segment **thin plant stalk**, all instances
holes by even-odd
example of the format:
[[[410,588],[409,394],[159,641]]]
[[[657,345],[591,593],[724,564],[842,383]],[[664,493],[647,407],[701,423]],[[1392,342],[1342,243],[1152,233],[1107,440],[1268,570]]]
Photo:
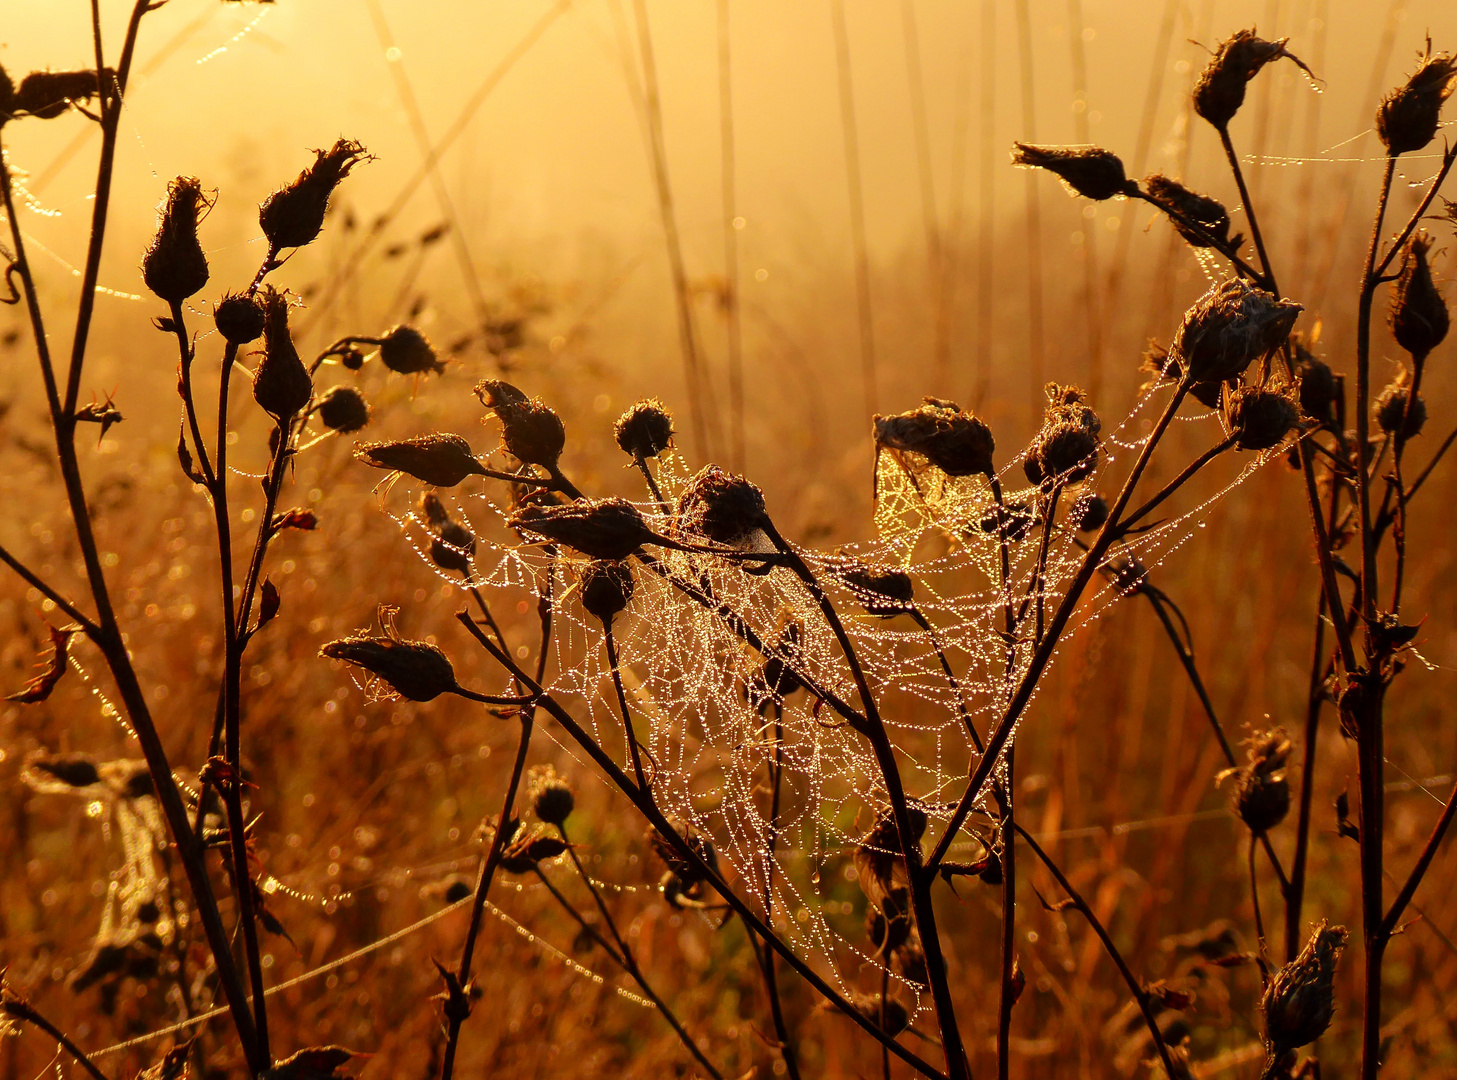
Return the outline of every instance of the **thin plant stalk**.
[[[7,1016],[15,1020],[27,1022],[55,1040],[95,1080],[110,1080],[81,1048],[62,1031],[31,1006],[28,1002],[10,994],[8,990],[0,1001],[0,1016]]]
[[[1015,746],[1007,750],[1006,782],[996,788],[1001,820],[1000,828],[1002,837],[1003,908],[1000,946],[1001,950],[997,1034],[998,1080],[1009,1080],[1011,1049],[1010,1033],[1012,1013],[1015,1002],[1015,940],[1016,882],[1014,801]]]

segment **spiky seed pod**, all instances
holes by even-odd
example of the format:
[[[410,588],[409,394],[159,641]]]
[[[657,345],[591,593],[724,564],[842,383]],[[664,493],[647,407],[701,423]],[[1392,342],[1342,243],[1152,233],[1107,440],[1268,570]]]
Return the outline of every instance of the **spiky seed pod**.
[[[1284,730],[1277,728],[1267,731],[1256,732],[1247,742],[1247,764],[1234,770],[1237,780],[1234,795],[1234,805],[1237,813],[1249,829],[1257,835],[1268,832],[1284,820],[1290,805],[1290,791],[1285,769],[1291,750],[1291,743]]]
[[[950,476],[993,475],[995,440],[990,430],[984,422],[954,402],[928,397],[920,407],[900,414],[874,417],[874,436],[877,448],[921,454],[935,467]]]
[[[634,591],[634,580],[630,567],[625,562],[594,560],[585,570],[580,582],[582,607],[605,624],[610,624],[615,616],[624,610],[631,601]]]
[[[330,197],[337,186],[359,162],[368,158],[364,148],[357,142],[340,139],[329,150],[316,150],[314,163],[300,173],[292,183],[272,193],[260,207],[259,218],[261,229],[274,250],[305,246],[317,237],[322,228]]]
[[[320,651],[322,656],[340,660],[363,669],[386,684],[398,695],[413,701],[424,702],[459,689],[450,661],[440,649],[426,642],[404,640],[391,635],[376,636],[360,634],[326,643]]]
[[[225,340],[234,345],[241,345],[254,341],[263,334],[265,326],[265,315],[262,304],[255,298],[244,294],[225,294],[214,310],[215,325]]]
[[[282,425],[302,411],[307,406],[312,393],[312,380],[293,343],[288,325],[288,302],[285,294],[266,285],[261,296],[264,313],[264,347],[263,356],[255,371],[253,393],[259,405]]]
[[[1258,451],[1269,449],[1281,443],[1289,432],[1299,424],[1300,411],[1294,399],[1284,392],[1251,386],[1240,386],[1227,395],[1224,402],[1224,416],[1229,429],[1236,437],[1236,445],[1239,449]]]
[[[1420,433],[1425,423],[1427,411],[1424,401],[1419,393],[1411,403],[1409,418],[1407,413],[1410,393],[1403,374],[1385,388],[1375,403],[1375,414],[1377,422],[1383,432],[1390,435],[1403,428],[1403,419],[1407,420],[1402,435],[1402,439],[1411,439]]]
[[[1228,278],[1208,291],[1186,312],[1173,340],[1171,352],[1176,355],[1185,378],[1194,383],[1209,382],[1220,383],[1240,377],[1254,360],[1280,346],[1290,333],[1302,309],[1300,305],[1255,288],[1236,278]]]
[[[538,820],[554,825],[560,828],[573,811],[575,806],[574,794],[571,787],[556,772],[550,765],[533,766],[528,774],[527,797]]]
[[[725,472],[715,465],[709,465],[698,472],[691,480],[678,500],[675,527],[679,533],[707,538],[721,544],[734,545],[742,543],[768,520],[762,491],[748,479]]]
[[[468,577],[471,572],[471,561],[476,545],[476,538],[469,528],[452,518],[441,499],[433,492],[427,491],[421,498],[421,509],[425,516],[426,524],[432,535],[430,554],[431,560],[442,569],[457,571]]]
[[[1394,157],[1423,149],[1433,140],[1438,129],[1441,108],[1457,86],[1457,60],[1449,53],[1432,54],[1430,37],[1416,70],[1404,85],[1390,92],[1380,103],[1376,118],[1377,131],[1390,156]]]
[[[40,119],[52,119],[64,114],[70,102],[90,99],[98,94],[97,71],[93,69],[57,72],[39,71],[28,74],[14,93],[12,107],[13,113],[25,113]],[[115,75],[109,68],[105,72],[109,83]]]
[[[367,401],[356,388],[345,386],[334,386],[317,402],[317,411],[325,426],[332,430],[343,433],[357,432],[370,422],[371,411]]]
[[[1392,332],[1398,343],[1419,363],[1444,340],[1449,328],[1449,315],[1446,303],[1433,280],[1427,255],[1434,241],[1424,232],[1417,232],[1410,239],[1404,251],[1401,271],[1392,295],[1390,318]]]
[[[1253,30],[1241,30],[1220,44],[1196,83],[1193,98],[1195,112],[1218,130],[1224,130],[1243,104],[1247,84],[1266,64],[1281,57],[1287,58],[1309,74],[1309,67],[1285,49],[1288,37],[1273,42],[1260,39]]]
[[[1086,393],[1077,387],[1048,383],[1045,388],[1048,404],[1044,412],[1044,425],[1024,456],[1024,472],[1032,484],[1059,482],[1072,485],[1081,482],[1097,468],[1099,453],[1098,435],[1101,429],[1101,422],[1095,411],[1086,403]]]
[[[653,398],[638,401],[627,409],[616,421],[614,431],[617,444],[623,452],[635,458],[649,458],[658,456],[670,446],[674,433],[672,416],[661,402]]]
[[[1072,193],[1091,199],[1101,201],[1136,190],[1136,184],[1128,180],[1121,160],[1112,152],[1092,146],[1057,147],[1015,142],[1011,157],[1014,165],[1047,169],[1061,178]]]
[[[550,506],[526,504],[507,520],[511,527],[537,534],[548,540],[566,545],[592,558],[613,561],[622,560],[638,551],[643,544],[653,543],[658,539],[635,506],[621,498],[581,499],[565,504]]]
[[[160,217],[158,230],[143,257],[142,267],[144,282],[155,295],[170,303],[179,303],[198,292],[206,285],[209,275],[208,264],[197,235],[199,220],[208,203],[198,179],[194,177],[179,177],[169,183],[167,197]]]
[[[1330,926],[1322,919],[1296,959],[1280,968],[1266,986],[1261,1005],[1265,1018],[1267,1043],[1273,1054],[1279,1055],[1312,1043],[1327,1030],[1334,1016],[1334,980],[1337,963],[1348,938],[1346,927]]]
[[[1339,390],[1337,380],[1330,366],[1310,352],[1300,339],[1300,335],[1292,335],[1292,342],[1295,347],[1296,373],[1299,380],[1299,394],[1301,410],[1307,416],[1318,421],[1323,427],[1333,428],[1336,422],[1335,406]]]
[[[1160,174],[1153,174],[1145,180],[1149,195],[1165,208],[1173,211],[1179,217],[1170,219],[1177,232],[1191,247],[1204,248],[1214,246],[1211,241],[1229,242],[1230,219],[1226,207],[1216,199],[1195,193],[1178,182]],[[1243,238],[1237,237],[1233,246],[1237,248]]]
[[[405,440],[369,443],[356,448],[355,457],[376,468],[402,472],[435,487],[454,487],[472,475],[484,475],[484,469],[472,454],[469,443],[457,434],[433,433]]]
[[[1100,529],[1107,520],[1109,509],[1107,502],[1102,496],[1095,493],[1088,493],[1081,496],[1073,505],[1071,513],[1077,529],[1083,532],[1092,532]]]
[[[381,341],[379,351],[381,362],[392,371],[402,374],[440,373],[444,371],[444,365],[438,359],[429,341],[423,333],[409,325],[398,325],[390,330]]]
[[[496,380],[485,380],[476,386],[475,393],[485,406],[491,410],[502,424],[502,442],[506,451],[524,463],[555,469],[565,444],[564,426],[557,413],[538,398],[531,399],[511,384]]]
[[[886,619],[915,609],[914,582],[908,573],[891,568],[873,567],[856,560],[850,560],[831,567],[832,571],[854,591],[869,614]]]

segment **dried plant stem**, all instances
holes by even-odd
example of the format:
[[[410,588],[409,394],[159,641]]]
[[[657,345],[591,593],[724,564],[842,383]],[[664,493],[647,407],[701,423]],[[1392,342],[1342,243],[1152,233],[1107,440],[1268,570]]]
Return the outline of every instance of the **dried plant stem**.
[[[687,843],[673,825],[592,736],[548,693],[520,667],[512,656],[495,645],[465,611],[456,617],[481,646],[531,693],[539,696],[539,703],[562,727],[576,744],[588,755],[609,781],[623,793],[682,858],[696,868],[707,884],[715,890],[752,931],[768,944],[787,964],[831,1004],[877,1040],[885,1043],[888,1039],[874,1022],[866,1018],[807,964],[739,898],[713,867]],[[943,1073],[891,1039],[890,1050],[927,1077],[946,1079]]]
[[[1087,920],[1115,964],[1138,1004],[1167,1074],[1170,1078],[1178,1075],[1152,1008],[1151,998],[1130,968],[1097,916],[1058,866],[1041,847],[1027,830],[1019,824],[1014,824],[1014,828],[1058,882]]]
[[[1271,262],[1267,253],[1262,234],[1237,154],[1234,148],[1226,124],[1217,128],[1226,157],[1236,182],[1254,243],[1264,271],[1264,275],[1270,291],[1278,296],[1278,288],[1275,282]]]
[[[1433,470],[1457,439],[1457,427],[1445,439],[1428,464],[1405,492],[1405,498],[1409,501],[1417,492],[1425,482]]]
[[[781,803],[783,764],[782,756],[783,734],[782,709],[775,705],[774,753],[769,765],[771,776],[770,814],[768,820],[767,853],[764,896],[765,922],[772,925],[772,877]],[[760,961],[770,1005],[771,1018],[774,1025],[780,1052],[790,1080],[799,1080],[798,1057],[783,1011],[772,949],[766,947],[761,951],[755,944],[755,951]],[[758,941],[753,932],[749,931],[750,942]]]
[[[641,791],[651,798],[651,786],[643,770],[640,746],[635,734],[630,711],[621,678],[618,655],[610,621],[604,619],[603,626],[606,650],[617,700],[623,722],[626,741],[636,780]]]
[[[1425,876],[1457,811],[1457,783],[1444,806],[1442,814],[1435,825],[1419,858],[1382,921],[1380,928],[1381,935],[1388,940],[1395,932],[1402,915],[1413,898],[1418,887]]]
[[[908,613],[927,637],[956,699],[959,714],[977,753],[983,753],[983,746],[965,697],[964,692],[952,669],[939,634],[918,608],[912,608]]]
[[[1155,509],[1212,460],[1233,447],[1237,443],[1238,434],[1231,434],[1198,457],[1154,496],[1127,518],[1122,531],[1124,535],[1140,521]]]
[[[81,1048],[63,1032],[25,1001],[7,992],[0,1004],[0,1015],[31,1024],[55,1040],[79,1064],[96,1080],[110,1080]]]
[[[1011,1018],[1016,996],[1014,977],[1016,959],[1015,952],[1016,878],[1014,803],[1015,747],[1007,749],[1005,782],[994,788],[1001,820],[999,826],[1003,844],[1002,867],[1003,908],[1000,946],[1001,950],[997,1034],[998,1080],[1009,1080],[1011,1052],[1010,1037]]]
[[[1254,920],[1256,929],[1258,948],[1257,957],[1262,976],[1262,982],[1267,982],[1269,975],[1267,957],[1267,940],[1261,908],[1255,857],[1257,835],[1252,832],[1249,839],[1247,861]]]
[[[38,576],[25,564],[3,547],[0,547],[0,562],[4,562],[19,576],[53,603],[81,626],[89,638],[98,630],[94,621],[80,612],[78,608],[56,589]]]

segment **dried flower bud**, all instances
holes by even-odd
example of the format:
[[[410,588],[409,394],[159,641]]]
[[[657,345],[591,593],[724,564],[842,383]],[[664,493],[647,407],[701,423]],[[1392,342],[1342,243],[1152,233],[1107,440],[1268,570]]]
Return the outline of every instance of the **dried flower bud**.
[[[293,343],[288,325],[288,302],[285,294],[265,285],[262,291],[262,303],[265,317],[263,357],[254,374],[253,395],[261,407],[282,425],[293,418],[307,406],[312,393],[312,380]]]
[[[160,218],[158,230],[143,257],[142,267],[144,282],[155,295],[170,303],[179,303],[198,292],[206,285],[209,275],[207,261],[199,241],[197,231],[200,218],[208,203],[198,179],[193,177],[178,177],[169,184],[167,196]]]
[[[1404,371],[1394,381],[1385,388],[1375,403],[1375,417],[1382,431],[1389,435],[1401,430],[1403,439],[1411,439],[1420,433],[1425,423],[1427,410],[1423,399],[1419,393],[1409,404],[1410,392],[1405,379]]]
[[[648,840],[654,851],[683,886],[690,889],[705,880],[705,876],[697,863],[686,859],[670,841],[655,829],[648,832]],[[679,820],[671,819],[669,823],[683,840],[686,847],[713,871],[717,872],[716,852],[710,840],[689,825]]]
[[[907,572],[890,568],[873,567],[852,559],[830,566],[831,571],[855,592],[869,614],[886,618],[906,613],[914,609],[914,582]]]
[[[882,1002],[881,994],[862,997],[857,996],[853,1001],[856,1011],[873,1024],[882,1028],[886,1035],[895,1036],[904,1031],[909,1023],[909,1015],[905,1006],[894,999],[887,999]]]
[[[1403,254],[1401,271],[1392,295],[1390,318],[1392,332],[1398,343],[1419,363],[1444,340],[1449,328],[1449,314],[1445,301],[1433,280],[1427,256],[1433,241],[1426,233],[1420,231],[1412,236]]]
[[[370,408],[364,396],[356,388],[345,386],[334,386],[317,403],[317,411],[325,426],[332,430],[343,433],[357,432],[369,423],[371,414]]]
[[[485,380],[476,386],[475,393],[485,406],[493,411],[502,424],[502,441],[506,451],[525,463],[555,469],[565,444],[564,426],[558,415],[539,399],[529,399],[516,387],[498,380]]]
[[[356,448],[355,457],[374,467],[402,472],[435,487],[454,487],[472,475],[484,475],[485,470],[475,458],[467,441],[458,435],[443,433],[433,433],[405,440],[369,443]]]
[[[1284,392],[1251,386],[1240,386],[1228,394],[1224,403],[1224,414],[1227,427],[1236,437],[1236,446],[1242,450],[1266,450],[1278,445],[1299,422],[1300,412],[1294,399]]]
[[[1151,339],[1143,355],[1140,369],[1153,377],[1144,386],[1145,390],[1157,385],[1165,378],[1177,383],[1183,381],[1184,373],[1177,354],[1172,353],[1157,341]],[[1190,395],[1209,408],[1218,408],[1221,402],[1225,383],[1217,381],[1207,382],[1193,382],[1190,387]]]
[[[431,560],[442,569],[455,570],[468,577],[471,572],[471,561],[476,545],[476,539],[470,529],[450,516],[442,501],[434,492],[426,492],[421,499],[421,508],[426,518],[427,526],[433,535],[430,553]]]
[[[1304,415],[1316,420],[1324,427],[1333,429],[1336,423],[1335,405],[1339,394],[1338,382],[1331,368],[1307,349],[1299,334],[1292,336],[1296,363],[1296,373],[1299,380],[1299,395],[1301,409]]]
[[[391,329],[380,342],[379,356],[381,360],[388,369],[401,374],[440,373],[444,371],[444,365],[438,359],[429,341],[421,331],[406,325],[400,325]]]
[[[71,101],[87,100],[98,94],[97,71],[93,69],[60,72],[40,71],[29,73],[13,93],[12,113],[26,113],[40,119],[53,119],[63,114]],[[108,83],[114,79],[114,73],[106,68]]]
[[[424,702],[459,689],[450,661],[440,649],[426,642],[404,640],[391,633],[380,636],[360,634],[326,643],[319,652],[322,656],[343,661],[366,670],[375,678],[384,682],[395,693],[410,700]]]
[[[1265,1017],[1267,1043],[1273,1054],[1278,1055],[1311,1044],[1327,1030],[1334,1016],[1334,979],[1336,966],[1348,936],[1344,926],[1330,927],[1323,919],[1296,959],[1280,968],[1266,987],[1261,1006]]]
[[[1078,387],[1050,383],[1044,388],[1049,403],[1045,410],[1043,427],[1024,456],[1024,472],[1032,484],[1053,483],[1076,484],[1087,478],[1097,467],[1099,454],[1098,436],[1102,422],[1086,402],[1086,394]]]
[[[1108,574],[1112,581],[1114,589],[1123,597],[1133,596],[1142,591],[1147,584],[1147,569],[1133,554],[1125,552],[1106,563],[1102,569]]]
[[[1234,798],[1235,809],[1248,828],[1256,835],[1266,833],[1284,820],[1290,805],[1290,791],[1285,769],[1291,750],[1291,743],[1284,730],[1277,728],[1272,730],[1257,732],[1247,741],[1247,765],[1234,770],[1238,777]]]
[[[654,458],[670,446],[674,432],[671,414],[661,402],[654,398],[639,401],[628,408],[615,422],[615,436],[617,444],[626,454],[635,458]]]
[[[294,182],[272,193],[260,207],[259,219],[261,228],[272,249],[279,250],[304,246],[313,241],[321,231],[330,198],[335,188],[367,154],[358,142],[340,139],[328,150],[315,150],[316,161],[301,173]]]
[[[1015,142],[1011,162],[1020,166],[1044,168],[1059,176],[1072,193],[1094,200],[1103,200],[1136,191],[1136,184],[1128,180],[1121,160],[1112,152],[1092,146],[1064,147],[1044,146]]]
[[[568,845],[561,838],[538,831],[521,830],[502,851],[500,867],[509,873],[522,874],[531,872],[539,862],[555,858],[566,852]]]
[[[254,297],[241,294],[226,294],[215,308],[214,317],[217,328],[227,342],[233,345],[241,345],[254,341],[264,333],[265,317],[263,306]]]
[[[1281,57],[1288,58],[1309,75],[1309,68],[1284,48],[1288,37],[1272,42],[1259,39],[1253,30],[1241,30],[1220,45],[1197,81],[1193,94],[1195,111],[1218,130],[1224,130],[1243,104],[1247,84],[1265,64]]]
[[[53,790],[58,786],[74,789],[90,787],[99,783],[101,779],[97,765],[92,759],[83,755],[62,755],[36,754],[27,759],[21,777],[27,785],[37,789]]]
[[[525,505],[507,520],[511,527],[540,535],[548,540],[566,545],[592,558],[613,561],[624,559],[638,551],[643,544],[656,543],[658,539],[635,506],[620,497],[599,500],[583,499],[555,506]]]
[[[722,544],[733,545],[742,543],[768,520],[762,490],[745,478],[727,473],[714,465],[709,465],[698,472],[691,480],[678,500],[675,528],[681,533],[705,537]]]
[[[1077,529],[1082,532],[1092,532],[1102,528],[1108,517],[1109,508],[1105,498],[1095,493],[1088,493],[1079,497],[1072,507],[1071,515]]]
[[[581,582],[581,600],[583,608],[605,624],[610,624],[613,618],[627,607],[633,597],[634,581],[630,567],[625,562],[595,560],[585,569]]]
[[[550,765],[534,766],[528,773],[527,796],[531,803],[535,815],[539,820],[561,827],[575,808],[574,794],[571,788]]]
[[[1303,307],[1291,301],[1279,299],[1238,279],[1228,278],[1205,294],[1186,312],[1173,340],[1171,351],[1178,359],[1183,376],[1194,383],[1207,382],[1219,383],[1239,377],[1254,360],[1280,346],[1289,335]]]
[[[1036,519],[1027,502],[1014,502],[1000,508],[994,505],[989,508],[978,523],[982,533],[997,534],[1000,521],[1009,541],[1019,541],[1025,538]]]
[[[358,346],[350,344],[344,347],[340,352],[336,354],[341,365],[352,371],[357,371],[362,369],[365,359],[365,353]]]
[[[874,434],[877,450],[884,449],[921,454],[935,467],[950,476],[992,475],[995,443],[992,433],[985,423],[953,402],[927,397],[921,407],[899,414],[874,417]]]
[[[1232,243],[1229,238],[1230,220],[1225,206],[1215,199],[1195,193],[1178,182],[1160,174],[1154,174],[1145,179],[1149,195],[1164,208],[1179,216],[1171,218],[1172,224],[1181,237],[1194,248],[1206,248],[1214,246],[1211,240],[1226,243],[1237,249],[1242,242],[1242,237],[1236,237]]]
[[[791,665],[800,654],[800,628],[798,622],[790,622],[784,628],[774,649],[766,655],[761,666],[747,681],[745,689],[748,702],[763,716],[771,706],[781,705],[788,696],[805,687]]]
[[[1441,108],[1457,86],[1457,61],[1448,53],[1431,54],[1431,38],[1427,38],[1425,54],[1421,58],[1418,68],[1405,85],[1389,93],[1381,102],[1376,117],[1377,132],[1391,157],[1424,149],[1434,138],[1438,128]]]

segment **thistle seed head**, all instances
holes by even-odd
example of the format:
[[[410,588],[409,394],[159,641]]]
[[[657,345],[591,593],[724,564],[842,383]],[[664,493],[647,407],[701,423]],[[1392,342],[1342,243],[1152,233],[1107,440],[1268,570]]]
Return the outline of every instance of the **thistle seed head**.
[[[635,506],[621,498],[581,499],[569,503],[549,506],[528,503],[515,512],[507,521],[511,527],[538,535],[549,541],[566,545],[594,559],[619,561],[637,552],[643,544],[654,543],[658,539]]]
[[[435,564],[442,569],[457,571],[468,578],[471,572],[471,561],[476,545],[476,538],[468,527],[452,518],[441,499],[433,492],[426,492],[421,499],[421,509],[425,516],[427,527],[432,534],[430,557]]]
[[[1278,390],[1268,390],[1253,386],[1240,386],[1226,395],[1224,402],[1224,418],[1229,429],[1236,437],[1236,446],[1242,450],[1267,450],[1281,443],[1289,432],[1299,424],[1300,411],[1295,400],[1285,392]]]
[[[1240,377],[1254,360],[1280,346],[1289,335],[1302,309],[1300,305],[1255,288],[1236,278],[1228,278],[1205,294],[1185,313],[1170,350],[1177,358],[1182,377],[1194,383],[1209,382],[1220,383]]]
[[[539,765],[528,771],[527,797],[538,820],[561,827],[573,811],[575,805],[573,789],[556,772],[550,765]]]
[[[670,446],[674,432],[671,414],[661,402],[654,398],[639,401],[628,408],[615,422],[615,436],[617,444],[624,452],[635,459],[656,457]]]
[[[326,643],[320,651],[321,655],[362,668],[374,678],[383,682],[395,693],[412,701],[425,702],[459,689],[450,661],[440,649],[424,641],[402,640],[392,633],[376,636],[360,634]]]
[[[679,498],[675,526],[680,533],[707,538],[721,544],[734,545],[741,543],[768,520],[763,494],[758,487],[743,477],[730,474],[710,464],[695,475]]]
[[[178,177],[169,184],[167,197],[160,216],[158,230],[143,257],[142,267],[144,282],[155,295],[170,303],[180,303],[206,286],[209,274],[207,261],[199,241],[197,231],[200,219],[209,204],[196,177]]]
[[[1107,520],[1109,509],[1107,502],[1102,496],[1095,493],[1088,493],[1079,497],[1072,507],[1072,519],[1076,524],[1076,528],[1082,532],[1093,532],[1101,528]]]
[[[1381,101],[1376,118],[1377,132],[1391,157],[1424,149],[1435,137],[1443,104],[1457,87],[1457,60],[1449,53],[1432,54],[1430,37],[1416,70],[1404,85],[1392,91]]]
[[[1091,146],[1058,147],[1015,142],[1011,161],[1018,166],[1044,168],[1059,176],[1072,193],[1094,200],[1104,200],[1136,190],[1136,184],[1128,180],[1121,160],[1110,151]]]
[[[389,370],[402,374],[440,373],[444,371],[444,365],[438,359],[430,343],[423,333],[411,326],[400,325],[391,329],[381,341],[379,352],[380,359]]]
[[[288,303],[286,295],[270,286],[264,286],[261,297],[264,314],[264,347],[263,356],[255,371],[253,391],[258,404],[282,425],[293,418],[307,406],[312,393],[312,380],[293,343],[288,325]]]
[[[305,246],[317,237],[322,228],[330,197],[337,186],[359,162],[367,159],[368,155],[360,143],[340,138],[329,150],[316,150],[314,163],[299,174],[295,181],[271,194],[260,207],[259,220],[263,233],[274,251]]]
[[[1207,248],[1212,246],[1211,238],[1222,243],[1229,242],[1230,220],[1225,206],[1215,199],[1195,193],[1178,182],[1160,174],[1152,174],[1145,181],[1150,196],[1163,207],[1179,216],[1170,220],[1178,233],[1193,248]],[[1237,250],[1243,238],[1237,236],[1231,244]]]
[[[1384,433],[1391,435],[1402,429],[1402,439],[1411,439],[1420,433],[1425,423],[1427,410],[1423,399],[1419,393],[1411,402],[1408,416],[1409,390],[1404,371],[1385,388],[1375,403],[1375,414],[1378,425]]]
[[[265,315],[262,304],[253,297],[242,294],[225,294],[216,307],[214,313],[215,325],[226,341],[233,345],[242,345],[256,340],[264,333]]]
[[[927,397],[919,408],[899,414],[874,417],[874,437],[877,448],[919,454],[948,476],[990,475],[994,473],[993,458],[995,443],[992,433],[983,421],[953,402]]]
[[[1218,130],[1224,130],[1243,104],[1247,83],[1268,63],[1281,57],[1288,58],[1309,75],[1309,67],[1285,49],[1288,37],[1273,42],[1260,39],[1253,30],[1242,30],[1221,43],[1197,81],[1193,94],[1195,111]]]
[[[1044,425],[1024,456],[1024,472],[1031,483],[1040,485],[1052,483],[1076,484],[1087,478],[1097,467],[1099,456],[1098,435],[1101,429],[1101,420],[1087,403],[1085,392],[1077,387],[1049,383],[1045,388],[1048,403],[1044,413]]]
[[[1291,742],[1282,728],[1255,732],[1247,741],[1247,764],[1235,770],[1238,777],[1234,795],[1235,810],[1248,828],[1257,835],[1268,832],[1283,821],[1289,809],[1291,796],[1285,769],[1291,750]]]
[[[912,610],[915,604],[913,580],[907,572],[885,567],[873,567],[854,559],[848,559],[831,567],[832,571],[855,593],[869,614],[885,618],[889,618]]]
[[[411,439],[370,443],[357,447],[355,457],[376,468],[402,472],[435,487],[454,487],[472,475],[483,475],[483,468],[473,455],[469,443],[457,434],[433,433]]]
[[[1266,987],[1261,1006],[1266,1022],[1266,1040],[1272,1054],[1278,1055],[1311,1044],[1326,1031],[1334,1017],[1334,978],[1337,964],[1348,935],[1344,926],[1331,927],[1322,919],[1296,959],[1280,968]]]
[[[619,561],[594,560],[585,570],[580,584],[582,607],[604,623],[610,625],[614,617],[628,606],[634,593],[634,580],[629,564]]]
[[[361,392],[350,386],[334,386],[317,402],[317,411],[325,426],[331,430],[343,433],[351,433],[360,430],[369,423],[371,415],[370,407]]]
[[[1434,241],[1425,232],[1419,231],[1412,236],[1404,250],[1401,271],[1393,292],[1390,315],[1391,330],[1398,343],[1419,363],[1444,340],[1449,328],[1449,313],[1444,299],[1433,279],[1427,255]]]
[[[485,380],[475,388],[476,395],[500,420],[502,427],[502,442],[506,451],[524,463],[555,469],[565,444],[564,426],[557,413],[538,398],[530,399],[514,386],[498,380]]]
[[[1305,345],[1301,334],[1294,334],[1292,338],[1296,363],[1296,374],[1298,379],[1300,404],[1303,414],[1319,422],[1324,428],[1333,429],[1336,423],[1335,407],[1339,392],[1338,380],[1329,365],[1314,355]]]

